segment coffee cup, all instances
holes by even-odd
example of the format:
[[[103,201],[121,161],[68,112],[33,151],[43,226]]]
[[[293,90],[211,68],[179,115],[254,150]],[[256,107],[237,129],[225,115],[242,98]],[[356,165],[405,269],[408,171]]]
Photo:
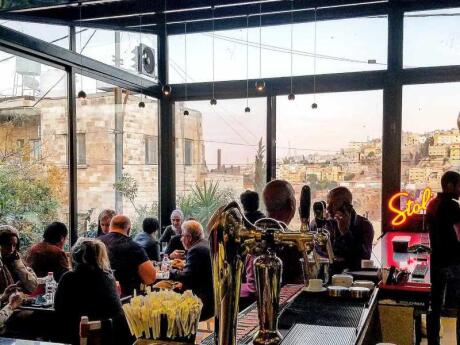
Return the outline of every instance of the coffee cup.
[[[374,268],[374,261],[372,260],[361,260],[361,268],[363,269],[367,269]]]
[[[318,291],[322,290],[323,286],[322,285],[323,282],[322,279],[309,279],[309,281],[308,290],[313,291]]]

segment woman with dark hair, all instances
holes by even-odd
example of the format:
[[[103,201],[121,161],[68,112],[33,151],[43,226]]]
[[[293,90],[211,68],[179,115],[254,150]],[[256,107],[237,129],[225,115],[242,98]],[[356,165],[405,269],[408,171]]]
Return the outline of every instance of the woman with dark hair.
[[[32,292],[37,287],[38,283],[36,275],[33,270],[25,265],[18,251],[20,245],[18,231],[13,227],[9,225],[2,225],[0,228],[0,250],[1,254],[0,269],[0,293],[3,293],[6,288],[10,285],[18,282],[18,287],[27,292]]]
[[[62,326],[63,341],[75,344],[79,343],[79,323],[82,316],[86,316],[91,320],[102,320],[112,318],[114,325],[114,329],[126,329],[125,321],[120,300],[116,290],[116,283],[111,270],[106,247],[100,240],[80,238],[72,249],[71,256],[74,270],[64,274],[59,283],[55,296],[55,309]]]
[[[112,218],[116,215],[115,211],[111,209],[105,209],[99,214],[98,218],[98,222],[97,237],[99,237],[109,232],[110,223]]]

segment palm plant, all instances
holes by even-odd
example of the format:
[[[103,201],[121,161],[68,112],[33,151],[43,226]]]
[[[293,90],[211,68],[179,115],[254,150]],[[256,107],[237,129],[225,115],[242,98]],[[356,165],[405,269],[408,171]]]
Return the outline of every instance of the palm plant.
[[[204,226],[206,226],[213,213],[217,210],[217,208],[229,202],[233,199],[233,194],[231,190],[219,188],[219,182],[211,180],[202,184],[196,183],[192,189],[191,193],[183,197],[179,198],[178,204],[185,217],[192,217],[196,219]]]

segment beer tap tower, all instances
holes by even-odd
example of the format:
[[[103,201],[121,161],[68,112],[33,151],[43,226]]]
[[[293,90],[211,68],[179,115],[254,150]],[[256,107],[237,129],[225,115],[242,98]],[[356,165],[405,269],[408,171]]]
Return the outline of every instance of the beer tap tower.
[[[240,208],[236,202],[232,202],[216,211],[208,224],[209,237],[213,270],[213,279],[215,306],[215,320],[214,343],[218,345],[236,345],[236,331],[242,272],[246,255],[257,249],[263,253],[255,259],[254,263],[257,292],[257,301],[259,320],[259,331],[254,340],[254,345],[275,345],[281,342],[282,337],[277,329],[282,263],[275,253],[275,249],[280,246],[287,246],[295,248],[301,253],[303,260],[304,279],[307,283],[309,278],[316,278],[319,268],[318,256],[315,249],[315,245],[325,245],[330,244],[329,237],[323,233],[312,233],[308,231],[308,227],[302,227],[302,231],[286,231],[280,222],[268,218],[258,221],[255,226],[246,228],[243,221],[244,217]]]

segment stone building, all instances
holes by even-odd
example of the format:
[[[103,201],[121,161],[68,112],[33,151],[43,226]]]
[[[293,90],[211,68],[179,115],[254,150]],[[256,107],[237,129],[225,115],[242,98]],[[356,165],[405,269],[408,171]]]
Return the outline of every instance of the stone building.
[[[124,92],[117,88],[113,88],[104,92],[96,92],[88,95],[86,99],[77,101],[77,184],[78,212],[81,219],[81,227],[84,231],[90,222],[97,222],[97,216],[102,209],[110,207],[135,219],[141,210],[156,210],[158,199],[158,106],[156,100],[144,98],[145,108],[138,108],[139,96]],[[68,127],[68,110],[66,97],[45,98],[41,99],[29,96],[3,98],[0,102],[0,146],[3,152],[22,150],[22,159],[35,160],[38,165],[57,168],[62,172],[60,206],[60,219],[67,220],[68,214],[68,149],[67,145]],[[195,183],[204,180],[206,172],[200,112],[190,110],[190,116],[184,117],[178,107],[176,113],[176,153],[178,193],[188,192]],[[137,194],[135,198],[124,197],[115,191],[114,184],[117,179],[117,175],[130,176],[137,185]]]

